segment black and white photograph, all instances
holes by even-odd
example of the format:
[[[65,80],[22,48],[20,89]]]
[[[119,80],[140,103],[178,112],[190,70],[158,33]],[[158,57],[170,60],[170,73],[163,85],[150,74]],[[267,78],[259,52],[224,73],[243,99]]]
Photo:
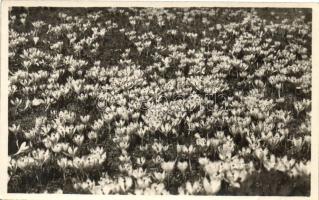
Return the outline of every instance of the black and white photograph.
[[[7,146],[6,179],[7,193],[32,194],[156,195],[235,196],[280,196],[311,197],[312,145],[317,145],[312,138],[312,131],[313,53],[313,10],[310,6],[282,7],[170,6],[166,7],[136,6],[132,2],[129,6],[116,6],[94,7],[12,6],[8,8],[7,85],[7,113]]]

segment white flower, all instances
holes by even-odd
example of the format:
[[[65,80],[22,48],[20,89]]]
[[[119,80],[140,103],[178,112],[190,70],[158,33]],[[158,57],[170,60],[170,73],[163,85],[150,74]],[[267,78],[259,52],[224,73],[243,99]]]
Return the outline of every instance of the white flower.
[[[142,188],[142,189],[146,188],[150,185],[151,181],[152,180],[148,177],[141,177],[143,178],[138,178],[137,181],[137,186],[138,188]]]
[[[28,146],[27,146],[26,142],[23,142],[20,146],[19,150],[13,155],[17,155],[25,152],[31,148]]]
[[[17,167],[21,169],[26,169],[24,168],[35,166],[36,164],[35,160],[31,157],[26,156],[19,158],[17,161]]]
[[[60,140],[60,136],[61,137],[59,133],[52,133],[50,137],[49,138],[52,143],[56,143]]]
[[[163,182],[166,176],[166,172],[165,171],[161,172],[163,173],[157,172],[152,173],[154,174],[154,176],[158,181]]]
[[[182,152],[183,152],[189,155],[193,153],[195,151],[195,147],[194,149],[193,145],[188,146],[188,147],[184,145],[182,148]]]
[[[177,163],[177,167],[183,174],[188,166],[188,163],[186,162],[179,162]]]
[[[84,164],[84,160],[82,158],[76,157],[73,159],[73,161],[72,165],[76,168],[81,169],[83,169]]]
[[[143,170],[143,168],[139,167],[140,168],[136,169],[129,173],[129,174],[137,179],[141,178],[141,177],[145,176],[146,172],[147,171]]]
[[[255,152],[254,152],[256,156],[259,160],[263,160],[266,155],[267,157],[268,151],[268,150],[266,147],[264,150],[260,148],[255,149]]]
[[[10,128],[9,126],[9,131],[13,133],[15,136],[20,130],[20,125],[17,125],[13,124]]]
[[[58,153],[60,153],[62,151],[63,147],[61,143],[58,143],[56,144],[51,147],[53,152]]]
[[[130,189],[133,183],[132,178],[130,177],[125,177],[124,180],[121,176],[118,180],[118,185],[120,186],[121,190],[125,192]]]
[[[174,169],[175,161],[172,161],[168,162],[163,162],[161,163],[161,167],[165,172],[169,173]]]
[[[201,157],[197,159],[199,160],[198,161],[201,166],[205,166],[211,161],[206,157]]]
[[[62,150],[66,152],[67,152],[69,147],[69,143],[65,143],[67,142],[63,143],[59,143],[62,145]]]
[[[75,126],[75,130],[76,130],[80,133],[84,130],[86,126],[84,124],[80,124]]]
[[[73,137],[73,141],[79,146],[81,146],[84,140],[84,136],[82,135],[77,135]]]
[[[293,146],[294,144],[295,149],[297,152],[301,151],[302,147],[304,142],[302,137],[300,137],[297,139],[294,137],[292,140]]]
[[[216,161],[214,162],[210,162],[207,164],[206,164],[204,168],[205,172],[212,176],[212,175],[216,175],[219,171],[220,169],[221,163],[220,161]]]
[[[102,127],[104,125],[104,121],[100,119],[95,121],[94,122],[94,123],[92,127],[93,130],[95,131],[99,131]]]
[[[144,157],[141,157],[136,159],[137,164],[142,165],[144,165],[145,161],[146,161]]]
[[[43,164],[44,163],[48,161],[51,155],[49,150],[47,149],[46,151],[39,149],[36,150],[32,152],[32,157],[33,155],[34,159]]]
[[[191,182],[187,181],[186,184],[186,191],[187,193],[193,195],[191,194],[195,194],[197,193],[201,190],[201,186],[199,182],[197,181],[195,181],[192,185]]]
[[[221,188],[221,180],[220,180],[216,178],[211,178],[210,182],[207,178],[204,178],[203,181],[203,186],[207,194],[212,195],[217,193]]]
[[[34,44],[36,45],[38,43],[39,39],[39,37],[33,37]]]
[[[61,159],[57,161],[57,163],[60,168],[64,169],[68,166],[68,162],[67,158],[61,158]]]
[[[21,23],[24,25],[25,25],[26,19],[27,18],[20,18]]]
[[[96,132],[95,131],[91,131],[88,133],[88,137],[91,141],[93,139],[97,139],[98,136]]]
[[[75,147],[71,148],[73,147],[68,147],[67,153],[68,152],[73,158],[77,152],[78,148],[79,147]]]
[[[85,115],[87,116],[80,116],[80,119],[82,123],[87,124],[90,118],[90,115]]]

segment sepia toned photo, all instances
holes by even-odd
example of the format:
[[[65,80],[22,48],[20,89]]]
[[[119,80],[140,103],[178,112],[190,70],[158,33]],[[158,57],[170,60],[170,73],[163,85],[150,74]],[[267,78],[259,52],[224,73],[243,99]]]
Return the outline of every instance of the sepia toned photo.
[[[126,6],[91,7],[11,6],[8,10],[8,41],[7,96],[0,101],[7,101],[7,140],[6,181],[7,193],[30,194],[159,195],[230,196],[279,196],[310,197],[313,162],[312,116],[313,68],[313,9],[308,7],[219,7],[191,6],[187,7],[171,6],[167,7],[137,6]]]

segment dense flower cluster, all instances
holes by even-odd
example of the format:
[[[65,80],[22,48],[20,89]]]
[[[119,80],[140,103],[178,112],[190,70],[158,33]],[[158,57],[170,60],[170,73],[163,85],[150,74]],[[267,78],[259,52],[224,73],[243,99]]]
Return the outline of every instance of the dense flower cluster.
[[[13,8],[10,13],[9,34],[9,175],[8,192],[123,194],[175,194],[196,195],[200,194],[219,195],[309,195],[310,186],[311,104],[311,10],[305,9],[191,8]]]

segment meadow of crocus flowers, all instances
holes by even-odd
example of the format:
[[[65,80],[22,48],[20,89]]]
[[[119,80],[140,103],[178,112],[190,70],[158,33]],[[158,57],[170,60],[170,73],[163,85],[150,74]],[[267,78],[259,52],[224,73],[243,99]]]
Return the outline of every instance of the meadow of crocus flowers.
[[[311,40],[312,26],[311,9],[239,8],[82,8],[12,7],[9,16],[9,161],[8,193],[70,193],[160,195],[172,194],[191,195],[281,195],[307,196],[310,192],[311,102]]]

